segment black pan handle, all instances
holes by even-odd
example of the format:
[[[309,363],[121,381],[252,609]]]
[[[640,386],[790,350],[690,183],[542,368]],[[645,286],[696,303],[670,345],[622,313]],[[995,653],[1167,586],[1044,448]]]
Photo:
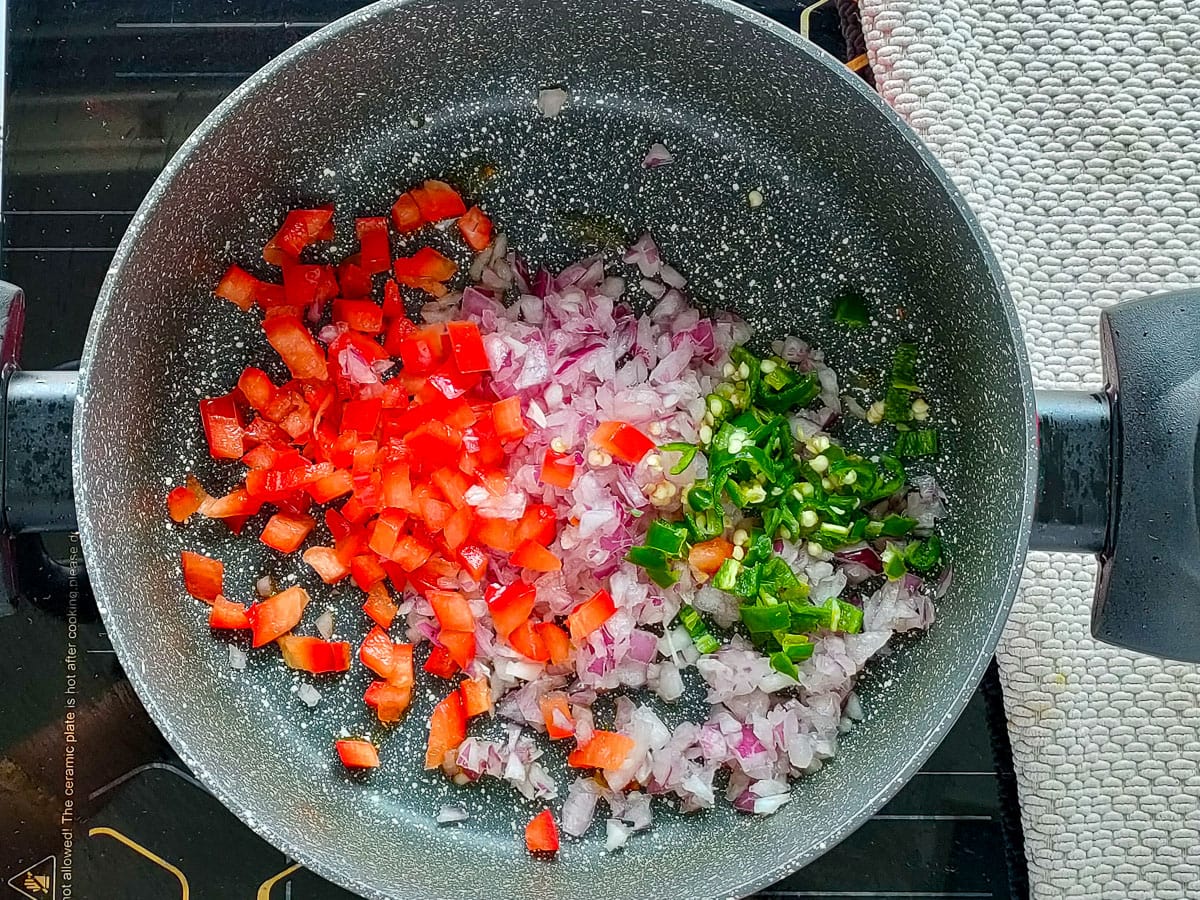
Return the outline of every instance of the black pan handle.
[[[3,516],[0,522],[0,615],[12,611],[21,588],[22,572],[33,574],[41,580],[62,580],[62,567],[46,552],[41,533],[74,531],[77,527],[71,476],[71,429],[78,373],[71,371],[28,372],[18,369],[25,314],[24,296],[19,287],[0,281],[0,414],[0,494]]]
[[[1183,291],[1124,303],[1102,312],[1100,324],[1106,391],[1094,395],[1081,392],[1038,392],[1041,455],[1038,508],[1030,545],[1035,549],[1097,552],[1101,566],[1092,613],[1092,633],[1102,641],[1165,658],[1200,663],[1200,291]]]

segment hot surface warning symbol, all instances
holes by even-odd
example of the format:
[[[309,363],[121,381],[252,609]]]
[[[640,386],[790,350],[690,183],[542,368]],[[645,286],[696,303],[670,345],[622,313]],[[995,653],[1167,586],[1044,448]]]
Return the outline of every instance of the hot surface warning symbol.
[[[52,854],[9,879],[8,885],[19,894],[32,900],[53,900],[57,897],[56,890],[56,859]]]

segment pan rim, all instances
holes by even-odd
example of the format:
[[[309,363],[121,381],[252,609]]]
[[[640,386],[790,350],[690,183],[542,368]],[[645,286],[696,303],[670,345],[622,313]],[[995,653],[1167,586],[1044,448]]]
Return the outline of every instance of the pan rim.
[[[930,756],[959,717],[983,676],[1006,622],[1018,588],[1031,530],[1037,478],[1037,459],[1034,393],[1027,352],[1016,308],[984,230],[945,170],[908,124],[873,90],[830,55],[779,22],[730,0],[680,0],[710,8],[751,25],[837,74],[903,138],[944,192],[978,248],[992,293],[1001,305],[1019,374],[1025,427],[1023,454],[1024,474],[1019,530],[1014,544],[1009,576],[984,640],[967,676],[946,704],[942,720],[924,735],[911,759],[855,813],[842,819],[823,841],[727,886],[726,896],[745,896],[797,871],[849,836],[891,799]],[[201,122],[166,165],[146,195],[113,256],[95,306],[82,355],[72,430],[72,470],[80,527],[80,538],[86,560],[99,560],[99,550],[87,524],[86,501],[89,492],[83,478],[84,424],[93,357],[121,272],[138,241],[145,222],[177,174],[217,128],[243,102],[270,85],[277,72],[297,64],[316,48],[375,18],[404,7],[420,5],[425,0],[380,0],[334,21],[293,45],[244,81]],[[389,900],[392,896],[356,878],[352,864],[338,866],[319,857],[315,848],[298,848],[280,837],[275,825],[254,814],[253,804],[228,793],[190,751],[189,742],[175,732],[172,717],[131,666],[126,672],[133,689],[166,739],[209,791],[242,822],[316,874],[372,900]],[[124,642],[119,628],[108,631],[119,660],[124,660]],[[98,604],[106,627],[111,625],[105,601]]]

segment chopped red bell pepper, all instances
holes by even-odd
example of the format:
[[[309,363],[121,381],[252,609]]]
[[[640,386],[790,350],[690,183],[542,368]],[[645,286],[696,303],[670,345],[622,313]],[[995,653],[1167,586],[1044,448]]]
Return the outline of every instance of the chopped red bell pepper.
[[[236,488],[222,497],[205,497],[202,501],[198,511],[202,516],[209,518],[229,518],[253,515],[259,511],[263,501],[250,496],[244,488]]]
[[[350,562],[350,569],[351,577],[360,588],[369,592],[374,586],[383,582],[386,577],[386,572],[374,553],[362,553],[353,557]],[[383,599],[390,603],[385,590]]]
[[[323,309],[326,302],[339,294],[339,288],[333,267],[326,265],[313,265],[292,264],[284,266],[283,274],[285,301],[287,306],[305,309],[315,304]]]
[[[569,754],[568,765],[573,767],[582,768],[616,769],[624,763],[635,744],[633,739],[623,734],[595,729],[589,742],[578,747]]]
[[[387,219],[383,217],[356,218],[355,227],[361,248],[360,255],[362,268],[369,274],[385,272],[389,269],[391,262]]]
[[[489,563],[488,555],[479,545],[471,543],[464,543],[458,549],[456,557],[473,581],[481,582],[486,574]]]
[[[568,698],[565,693],[557,691],[544,694],[539,701],[539,705],[549,738],[555,740],[570,737],[575,734],[575,722],[571,714]]]
[[[256,301],[264,308],[283,301],[285,295],[282,286],[262,281],[237,265],[231,265],[223,275],[214,292],[217,296],[232,302],[243,310],[248,311]]]
[[[536,591],[533,585],[519,580],[504,586],[490,585],[485,590],[485,598],[497,635],[503,639],[507,639],[514,629],[529,619],[536,601]]]
[[[366,769],[379,767],[380,760],[377,748],[369,741],[341,739],[335,742],[335,747],[341,761],[346,768],[353,769]]]
[[[460,232],[468,245],[477,252],[482,251],[491,243],[493,232],[493,225],[491,221],[478,206],[473,206],[462,215],[457,224]]]
[[[447,332],[449,336],[454,362],[460,372],[466,373],[491,371],[491,366],[478,327],[474,322],[466,321],[447,322]]]
[[[688,554],[688,562],[691,567],[710,576],[716,573],[720,568],[724,561],[732,556],[734,548],[732,543],[721,537],[718,537],[692,545]]]
[[[263,257],[269,264],[280,265],[298,259],[303,249],[315,241],[332,239],[332,226],[333,208],[331,206],[315,209],[299,209],[288,212],[280,229],[264,248]]]
[[[470,631],[456,631],[443,628],[438,635],[438,639],[459,668],[466,670],[474,660],[476,651],[476,639],[474,633]]]
[[[441,767],[448,753],[457,749],[466,736],[467,718],[461,693],[456,689],[440,702],[432,713],[425,760],[425,769],[432,769]]]
[[[547,546],[554,541],[557,533],[557,518],[552,507],[545,504],[528,504],[517,526],[515,537],[519,543],[530,541],[543,547]]]
[[[468,718],[485,713],[491,713],[493,709],[493,703],[490,685],[486,678],[481,677],[473,679],[466,679],[458,686],[463,698],[465,714]]]
[[[240,459],[245,451],[242,422],[232,393],[220,397],[204,399],[199,402],[200,413],[210,454],[215,459]]]
[[[314,569],[320,578],[327,584],[335,584],[350,573],[348,566],[342,562],[334,548],[318,546],[309,548],[302,556],[304,562]]]
[[[426,597],[432,607],[441,627],[448,630],[469,632],[474,630],[474,619],[467,599],[460,591],[432,590],[426,593]]]
[[[371,275],[362,266],[360,257],[356,255],[340,262],[337,267],[337,280],[342,298],[366,298],[371,295],[373,287]]]
[[[317,637],[284,634],[277,638],[285,664],[291,668],[316,674],[323,674],[346,671],[351,667],[351,648],[349,643],[327,641]]]
[[[421,228],[424,222],[420,209],[411,192],[406,192],[399,197],[391,210],[392,223],[398,231],[403,234],[412,232]]]
[[[429,223],[434,223],[450,218],[461,216],[466,212],[466,207],[460,195],[449,185],[439,180],[426,180],[422,187],[413,189],[409,192],[419,208],[422,219]]]
[[[547,809],[536,815],[525,828],[525,839],[528,850],[533,853],[555,854],[559,850],[560,844],[557,826],[551,811]]]
[[[436,296],[441,296],[447,293],[443,283],[457,273],[457,264],[433,248],[423,247],[410,257],[398,257],[393,264],[393,271],[396,281],[403,285],[424,290]]]
[[[191,596],[209,603],[213,602],[217,596],[223,594],[223,577],[224,569],[223,562],[191,551],[181,551],[181,561],[185,588]]]
[[[274,317],[264,320],[263,326],[269,343],[279,354],[295,378],[322,380],[328,379],[328,370],[324,352],[298,317],[289,315]]]
[[[395,657],[395,644],[381,626],[375,625],[364,639],[359,649],[359,657],[365,666],[385,680],[390,679],[394,672],[396,662]]]
[[[459,668],[447,649],[442,646],[434,646],[423,667],[425,671],[439,677],[448,679],[453,677]]]
[[[616,607],[608,591],[602,588],[581,604],[567,617],[569,631],[572,639],[576,645],[581,644],[586,637],[605,623],[616,611]]]
[[[268,546],[283,553],[291,553],[298,549],[316,525],[313,517],[306,515],[293,515],[281,512],[271,516],[261,534],[260,540]]]
[[[242,604],[232,602],[219,595],[213,601],[209,614],[209,628],[220,630],[238,630],[251,628],[251,623],[246,614],[246,607]]]
[[[260,647],[291,631],[299,622],[310,600],[308,593],[301,586],[294,586],[252,605],[247,611],[252,630],[252,646]]]
[[[607,421],[599,424],[591,437],[592,444],[616,458],[634,464],[638,463],[656,445],[651,439],[629,423],[617,421]]]
[[[423,374],[432,371],[445,357],[444,337],[441,331],[431,327],[426,327],[412,332],[403,339],[396,350],[396,354],[400,357],[406,371],[412,373]]]
[[[523,437],[529,432],[521,413],[521,402],[519,397],[515,395],[493,404],[492,411],[494,425],[497,436],[503,441],[515,440]]]
[[[569,662],[571,651],[570,638],[564,630],[552,622],[544,622],[536,625],[535,629],[545,645],[550,661],[553,665],[561,665]]]
[[[381,581],[371,586],[367,593],[367,597],[363,607],[364,611],[376,624],[385,629],[390,627],[398,611],[398,607],[391,599],[385,585]]]
[[[174,521],[180,523],[185,521],[198,510],[203,500],[203,496],[190,485],[179,486],[171,490],[167,496],[168,513]]]
[[[547,662],[550,658],[548,649],[541,635],[536,629],[531,621],[527,620],[518,625],[508,636],[508,643],[516,650],[527,658],[537,662]]]
[[[370,299],[339,299],[333,301],[333,321],[338,322],[344,322],[350,329],[366,334],[378,334],[384,330],[383,308]]]
[[[562,563],[559,557],[549,550],[532,540],[525,540],[509,558],[510,564],[540,572],[548,572],[559,571],[562,567]]]
[[[335,469],[334,471],[320,478],[306,486],[306,490],[315,502],[323,504],[352,491],[353,487],[352,473],[344,469]]]
[[[374,682],[367,688],[363,699],[367,706],[375,711],[380,723],[397,723],[411,704],[412,686],[403,686],[380,680]]]
[[[565,489],[569,489],[573,482],[576,468],[573,454],[565,453],[558,453],[551,448],[546,449],[539,477],[541,483]]]

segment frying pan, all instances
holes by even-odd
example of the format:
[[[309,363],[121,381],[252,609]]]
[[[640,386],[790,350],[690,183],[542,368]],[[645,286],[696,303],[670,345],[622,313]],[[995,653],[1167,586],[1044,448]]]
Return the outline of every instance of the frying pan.
[[[247,824],[314,871],[367,897],[706,897],[746,894],[799,868],[845,837],[895,793],[949,729],[979,680],[1007,615],[1031,533],[1036,547],[1098,553],[1103,563],[1094,628],[1102,639],[1180,659],[1200,659],[1200,560],[1194,490],[1200,356],[1198,297],[1165,295],[1109,310],[1101,321],[1110,388],[1104,394],[1044,394],[1035,399],[1014,309],[980,228],[932,156],[890,110],[842,68],[775,23],[723,0],[401,0],[369,6],[303,41],[246,82],[203,123],[164,170],[122,240],[99,297],[77,380],[73,374],[15,372],[23,301],[15,288],[5,291],[5,506],[8,535],[78,527],[95,595],[118,657],[154,720],[195,774]],[[311,711],[294,699],[292,678],[262,653],[238,674],[179,585],[178,552],[186,546],[224,558],[231,592],[248,595],[258,575],[298,570],[218,527],[168,525],[162,495],[189,469],[217,490],[232,476],[205,458],[195,399],[225,390],[243,366],[273,359],[252,320],[209,293],[227,263],[254,260],[287,207],[335,200],[340,214],[335,252],[352,247],[351,215],[378,214],[410,183],[435,175],[467,187],[529,258],[558,266],[598,247],[597,222],[629,239],[649,228],[701,303],[738,310],[765,336],[801,333],[825,348],[838,373],[854,378],[880,370],[898,339],[919,341],[944,450],[935,467],[954,513],[947,528],[956,574],[933,629],[874,666],[860,687],[865,715],[831,765],[795,784],[794,801],[765,820],[721,808],[695,817],[664,812],[618,856],[604,855],[595,836],[565,846],[553,862],[529,858],[512,826],[532,812],[499,787],[465,790],[419,771],[429,697],[419,693],[406,724],[387,740],[386,766],[361,783],[345,776],[331,756],[333,732],[365,725],[361,672],[319,684],[323,701]],[[848,284],[872,298],[881,325],[850,336],[829,324],[829,301]],[[318,596],[310,611],[356,603],[350,588],[326,590],[302,571],[296,576]],[[571,99],[555,121],[538,116],[536,92],[563,84]],[[472,817],[461,826],[437,829],[431,817],[449,799],[465,804]],[[651,142],[663,141],[677,157],[674,166],[647,172],[639,164]],[[72,431],[73,497],[67,479],[67,431]],[[766,199],[755,209],[745,199],[753,188]]]

